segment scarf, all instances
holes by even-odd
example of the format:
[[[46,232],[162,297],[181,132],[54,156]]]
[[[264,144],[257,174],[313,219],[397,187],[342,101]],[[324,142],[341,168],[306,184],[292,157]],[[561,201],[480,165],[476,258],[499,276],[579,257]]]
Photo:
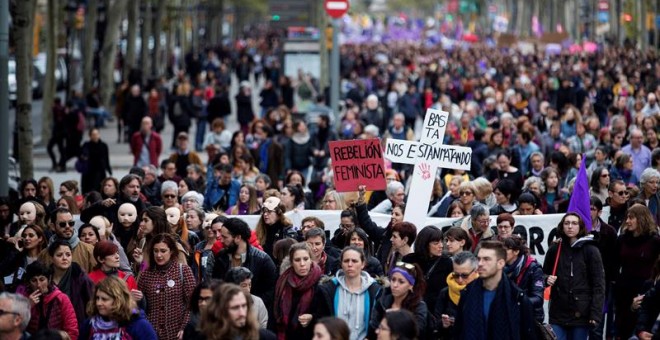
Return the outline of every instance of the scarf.
[[[78,236],[77,228],[73,228],[73,234],[70,239],[66,239],[62,238],[55,234],[49,239],[49,244],[51,244],[59,240],[68,243],[72,250],[73,251],[77,246],[80,242],[80,240]]]
[[[526,263],[526,255],[522,254],[510,265],[506,265],[504,269],[505,274],[512,280],[515,280],[520,274],[524,264]]]
[[[297,133],[299,132],[292,134],[292,141],[296,143],[302,145],[302,144],[306,144],[310,139],[310,135],[308,132],[304,133]]]
[[[317,284],[323,273],[320,268],[316,263],[312,262],[311,269],[307,276],[303,277],[298,276],[291,267],[285,271],[277,282],[275,294],[276,298],[274,304],[274,310],[278,327],[278,340],[285,340],[287,327],[291,321],[297,326],[297,319],[289,320],[291,314],[292,308],[296,308],[295,310],[297,315],[303,314],[309,311],[312,304],[315,290],[313,287]],[[293,295],[296,293],[300,294],[300,299],[297,306],[292,306]]]
[[[475,270],[468,278],[464,285],[459,284],[453,277],[451,272],[447,277],[446,282],[448,285],[448,291],[450,299],[455,305],[458,305],[460,300],[460,292],[470,283],[478,277],[478,274]]]
[[[72,279],[71,277],[72,267],[69,267],[64,273],[64,274],[57,285],[60,291],[61,291],[67,295],[67,296],[71,296],[71,287]]]
[[[327,255],[325,251],[323,251],[321,257],[318,262],[317,264],[318,264],[320,268],[322,273],[325,273],[327,259]]]
[[[118,322],[111,320],[105,320],[99,316],[95,316],[90,319],[90,324],[92,332],[90,339],[99,340],[109,340],[122,339],[123,329],[119,327]]]

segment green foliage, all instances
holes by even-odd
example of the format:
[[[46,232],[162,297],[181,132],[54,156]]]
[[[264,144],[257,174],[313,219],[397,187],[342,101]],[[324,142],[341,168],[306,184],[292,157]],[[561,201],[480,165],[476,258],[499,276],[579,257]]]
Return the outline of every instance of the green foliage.
[[[439,0],[388,0],[387,4],[390,10],[397,11],[412,12],[433,13],[436,7],[441,1]]]

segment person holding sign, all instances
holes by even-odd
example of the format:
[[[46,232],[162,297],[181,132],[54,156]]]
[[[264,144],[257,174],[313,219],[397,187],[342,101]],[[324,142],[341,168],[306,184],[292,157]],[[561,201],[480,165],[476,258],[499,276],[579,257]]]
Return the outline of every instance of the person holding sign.
[[[382,265],[386,263],[392,247],[392,243],[393,225],[397,223],[402,222],[405,211],[405,203],[394,203],[391,215],[392,217],[390,223],[384,228],[377,226],[375,222],[373,222],[369,214],[365,200],[366,187],[362,185],[358,187],[358,201],[355,207],[358,223],[367,233],[377,249],[376,257]]]

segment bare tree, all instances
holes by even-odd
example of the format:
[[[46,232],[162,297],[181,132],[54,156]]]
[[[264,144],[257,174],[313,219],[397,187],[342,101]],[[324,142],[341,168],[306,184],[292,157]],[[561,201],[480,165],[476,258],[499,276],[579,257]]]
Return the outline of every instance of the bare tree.
[[[56,88],[55,72],[57,52],[57,28],[58,26],[59,0],[52,0],[47,2],[46,39],[46,55],[47,59],[42,108],[42,122],[41,139],[42,143],[46,143],[50,139],[52,131],[51,120],[52,122],[52,106]]]
[[[16,121],[18,132],[18,153],[20,168],[20,175],[22,179],[33,178],[33,161],[32,157],[33,149],[33,135],[31,114],[32,108],[32,87],[31,85],[33,77],[32,72],[33,64],[32,57],[33,35],[33,29],[36,7],[36,0],[15,0],[10,3],[10,12],[12,17],[13,29],[13,34],[15,45],[17,91],[16,112]]]
[[[95,46],[98,16],[98,0],[87,0],[87,8],[85,22],[85,27],[83,55],[83,93],[88,93],[93,86],[94,79],[93,78],[93,74],[94,58],[96,49]]]
[[[122,78],[127,79],[130,71],[136,67],[136,43],[137,35],[138,15],[140,3],[140,0],[132,0],[128,2],[127,19],[128,23],[127,38],[127,43],[126,54],[124,62],[124,66]],[[143,41],[142,44],[147,43]]]
[[[141,53],[140,62],[141,68],[143,72],[143,76],[144,80],[150,77],[151,73],[151,59],[149,45],[149,39],[151,36],[151,29],[153,24],[152,11],[152,4],[151,0],[143,0],[142,3],[144,6],[144,12],[142,21],[141,36],[142,45],[141,46]]]
[[[110,107],[111,96],[114,91],[114,83],[113,74],[116,58],[117,43],[119,36],[120,23],[125,11],[128,0],[115,0],[108,3],[107,12],[107,25],[103,45],[101,50],[100,85],[100,94],[103,107]]]
[[[153,59],[154,63],[152,66],[152,71],[151,75],[154,77],[160,74],[162,66],[161,49],[161,44],[160,37],[163,27],[163,23],[165,15],[166,0],[157,0],[155,20],[153,28],[154,48],[153,55]]]

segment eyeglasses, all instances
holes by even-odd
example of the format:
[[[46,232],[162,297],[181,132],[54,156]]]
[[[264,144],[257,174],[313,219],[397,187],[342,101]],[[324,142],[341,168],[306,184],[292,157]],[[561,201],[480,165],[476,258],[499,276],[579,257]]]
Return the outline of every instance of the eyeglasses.
[[[176,195],[171,194],[169,195],[163,195],[163,197],[167,199],[171,199],[176,198]]]
[[[476,222],[480,224],[485,225],[489,224],[490,220],[491,219],[477,219]]]
[[[474,194],[470,191],[463,191],[459,193],[461,194],[459,195],[464,196],[470,196]]]
[[[7,314],[10,314],[18,316],[19,314],[19,313],[11,311],[7,311],[0,309],[0,316]]]
[[[459,279],[459,278],[464,280],[469,278],[469,277],[474,271],[474,270],[469,273],[460,273],[452,272],[452,277],[455,279]]]
[[[267,208],[263,208],[262,211],[263,214],[270,213],[276,213],[276,210],[270,210]]]
[[[604,178],[611,176],[608,174],[601,174],[601,177]]]
[[[415,266],[412,264],[401,261],[399,261],[395,263],[396,267],[400,267],[404,268],[408,270],[415,270]]]
[[[69,227],[74,227],[75,223],[75,221],[69,221],[67,222],[59,222],[58,225],[61,228],[66,228],[68,224]]]
[[[629,195],[629,192],[624,190],[617,192],[614,193],[620,196],[625,196]]]

